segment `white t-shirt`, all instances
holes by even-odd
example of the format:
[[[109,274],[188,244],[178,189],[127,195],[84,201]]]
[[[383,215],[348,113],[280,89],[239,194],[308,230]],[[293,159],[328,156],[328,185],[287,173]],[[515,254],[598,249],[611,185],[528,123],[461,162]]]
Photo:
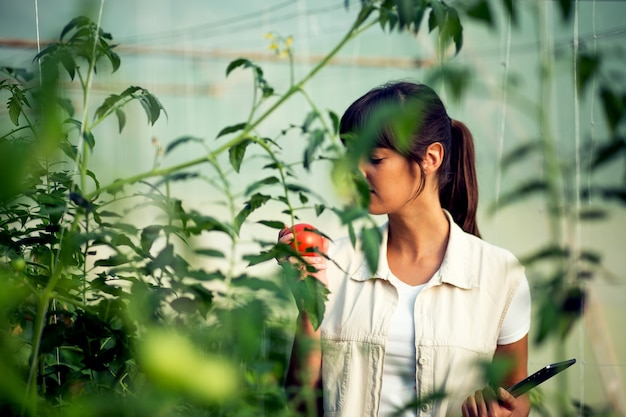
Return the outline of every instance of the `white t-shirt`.
[[[416,298],[426,284],[414,286],[409,285],[400,280],[390,272],[385,259],[379,261],[387,272],[387,279],[396,287],[398,294],[398,304],[390,324],[385,351],[381,399],[379,417],[385,417],[393,415],[399,417],[412,417],[416,416],[415,408],[408,409],[401,414],[397,414],[397,409],[415,401],[416,390],[415,381],[416,356],[415,339],[415,321],[413,312]],[[530,292],[527,280],[522,280],[513,298],[505,316],[498,339],[498,344],[509,344],[519,340],[528,333],[530,326]]]

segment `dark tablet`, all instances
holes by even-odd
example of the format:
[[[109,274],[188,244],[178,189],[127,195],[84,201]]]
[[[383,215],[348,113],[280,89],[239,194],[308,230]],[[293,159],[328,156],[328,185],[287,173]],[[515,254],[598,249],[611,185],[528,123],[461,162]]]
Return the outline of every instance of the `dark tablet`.
[[[575,363],[577,359],[570,359],[568,360],[548,365],[507,389],[513,396],[517,397],[523,394],[550,378],[564,370]]]

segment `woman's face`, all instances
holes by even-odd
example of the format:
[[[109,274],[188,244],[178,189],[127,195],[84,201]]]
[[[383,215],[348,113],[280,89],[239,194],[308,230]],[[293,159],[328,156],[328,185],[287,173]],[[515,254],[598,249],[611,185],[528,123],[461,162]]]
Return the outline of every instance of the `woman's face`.
[[[399,211],[415,202],[420,188],[420,170],[416,162],[407,159],[394,150],[386,148],[374,148],[369,159],[362,162],[359,168],[370,186],[370,196],[369,213],[374,214],[391,214]]]

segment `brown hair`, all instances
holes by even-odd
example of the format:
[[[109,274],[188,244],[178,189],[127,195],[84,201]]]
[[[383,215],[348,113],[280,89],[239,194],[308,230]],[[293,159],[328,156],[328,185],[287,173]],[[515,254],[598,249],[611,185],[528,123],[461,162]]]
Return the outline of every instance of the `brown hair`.
[[[438,171],[439,185],[439,195],[442,207],[450,212],[455,222],[469,233],[480,236],[476,221],[476,216],[478,201],[478,188],[475,165],[473,138],[468,128],[461,122],[450,119],[442,102],[436,93],[426,85],[407,82],[396,82],[374,88],[351,104],[345,112],[340,121],[340,135],[351,134],[358,136],[364,132],[373,136],[374,146],[393,149],[404,155],[408,159],[416,162],[422,172],[420,192],[423,188],[425,179],[422,164],[426,149],[433,143],[440,142],[444,148],[444,159]],[[399,125],[406,127],[406,116],[412,120],[405,139],[394,121],[401,118]],[[378,119],[385,119],[377,123]]]

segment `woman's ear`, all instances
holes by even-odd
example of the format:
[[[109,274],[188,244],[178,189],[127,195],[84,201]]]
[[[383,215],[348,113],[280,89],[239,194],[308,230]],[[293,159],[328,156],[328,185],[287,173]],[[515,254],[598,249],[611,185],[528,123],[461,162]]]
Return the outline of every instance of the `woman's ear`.
[[[422,163],[422,167],[426,175],[428,175],[436,172],[442,164],[445,150],[443,146],[440,142],[435,142],[427,147]]]

